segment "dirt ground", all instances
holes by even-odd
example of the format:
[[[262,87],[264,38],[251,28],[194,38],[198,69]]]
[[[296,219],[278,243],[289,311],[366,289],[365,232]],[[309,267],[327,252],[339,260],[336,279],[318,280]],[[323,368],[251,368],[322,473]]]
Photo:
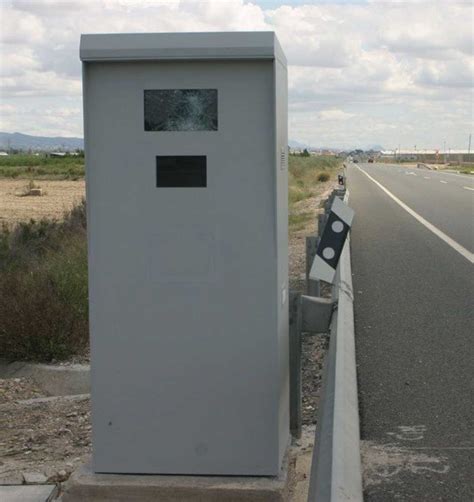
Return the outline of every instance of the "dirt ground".
[[[35,186],[42,189],[43,195],[39,196],[21,196],[27,188],[29,181],[25,179],[4,179],[0,178],[0,225],[3,223],[10,225],[22,221],[28,221],[31,219],[39,220],[45,218],[61,219],[64,213],[71,209],[74,205],[78,204],[85,195],[85,184],[84,180],[45,180],[35,181]]]
[[[90,455],[91,449],[90,403],[88,397],[80,396],[71,397],[49,398],[40,391],[31,380],[23,378],[13,378],[9,379],[0,379],[0,431],[0,484],[23,484],[26,476],[34,474],[43,478],[42,482],[54,483],[64,481],[74,469]]]

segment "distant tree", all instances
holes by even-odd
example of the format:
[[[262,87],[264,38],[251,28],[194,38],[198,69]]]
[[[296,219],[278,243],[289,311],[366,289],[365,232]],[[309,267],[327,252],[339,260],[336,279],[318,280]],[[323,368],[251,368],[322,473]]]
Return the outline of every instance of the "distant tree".
[[[310,155],[310,154],[306,148],[305,148],[301,154],[302,157],[309,157]]]

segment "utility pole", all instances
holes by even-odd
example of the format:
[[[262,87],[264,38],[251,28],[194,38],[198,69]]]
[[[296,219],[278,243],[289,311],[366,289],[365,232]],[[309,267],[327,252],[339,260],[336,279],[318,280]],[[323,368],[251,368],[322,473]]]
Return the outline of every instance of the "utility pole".
[[[470,132],[469,136],[468,147],[468,156],[470,155],[471,145],[471,138],[472,134]],[[468,161],[470,160],[468,159],[467,159]]]

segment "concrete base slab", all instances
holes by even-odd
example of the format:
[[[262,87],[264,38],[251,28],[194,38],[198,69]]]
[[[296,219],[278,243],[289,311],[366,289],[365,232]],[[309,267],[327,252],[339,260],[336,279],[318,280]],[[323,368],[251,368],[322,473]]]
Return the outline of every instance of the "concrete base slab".
[[[56,495],[57,490],[55,485],[22,485],[18,486],[0,486],[0,500],[3,502],[50,502]]]
[[[9,362],[0,358],[0,378],[4,378],[27,377],[32,379],[38,386],[42,390],[49,395],[56,396],[79,394],[86,394],[90,392],[90,366],[81,364],[61,365],[55,365],[39,364],[19,362]]]
[[[287,502],[290,490],[290,481],[293,477],[293,467],[288,469],[288,462],[285,462],[280,477],[255,477],[191,476],[149,475],[97,474],[92,472],[90,461],[84,466],[73,473],[65,485],[61,500],[63,502],[95,502],[99,500],[103,502],[146,502],[150,501],[175,502]]]

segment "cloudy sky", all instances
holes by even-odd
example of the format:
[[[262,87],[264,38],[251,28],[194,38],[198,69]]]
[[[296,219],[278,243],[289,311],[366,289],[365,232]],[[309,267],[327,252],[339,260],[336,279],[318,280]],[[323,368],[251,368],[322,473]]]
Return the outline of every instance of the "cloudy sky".
[[[37,135],[82,136],[81,71],[78,54],[80,33],[251,30],[275,30],[289,59],[289,106],[290,138],[310,145],[349,148],[377,144],[389,148],[442,148],[445,141],[449,148],[467,148],[468,137],[473,128],[473,97],[474,75],[473,34],[474,10],[472,1],[358,1],[198,0],[0,0],[0,131],[25,133]]]

